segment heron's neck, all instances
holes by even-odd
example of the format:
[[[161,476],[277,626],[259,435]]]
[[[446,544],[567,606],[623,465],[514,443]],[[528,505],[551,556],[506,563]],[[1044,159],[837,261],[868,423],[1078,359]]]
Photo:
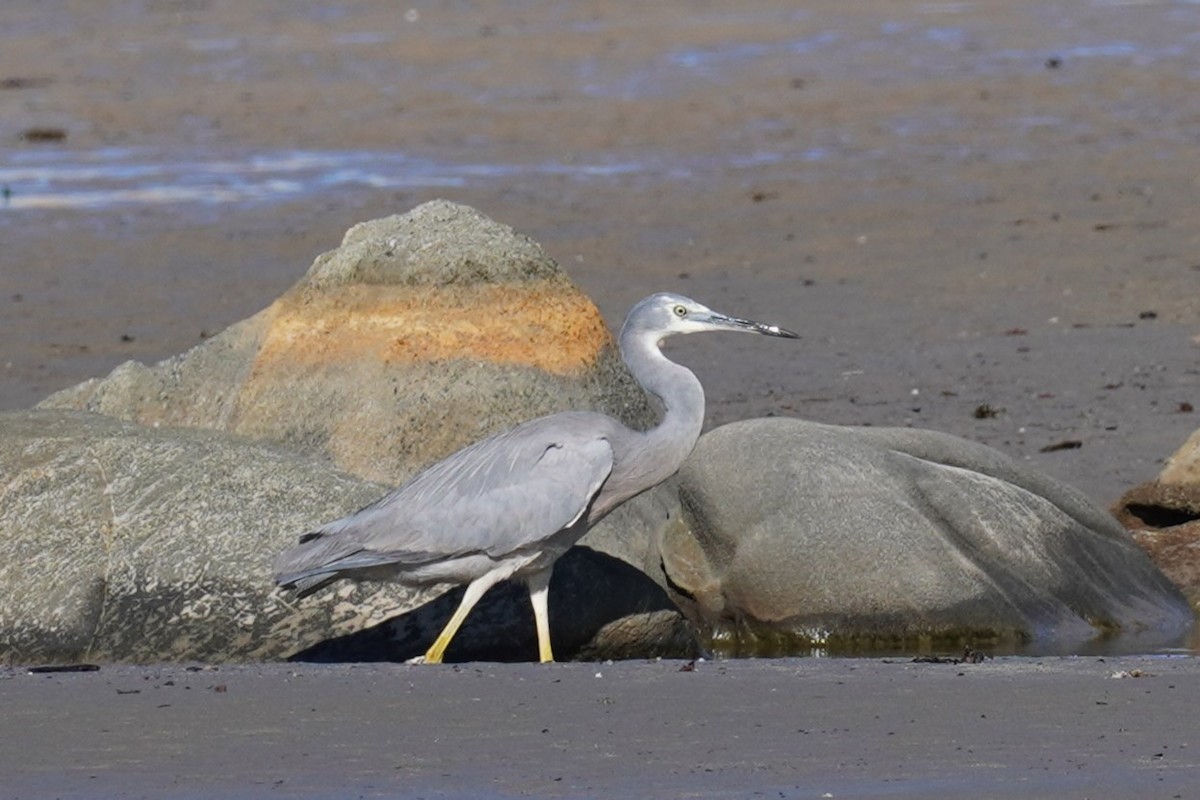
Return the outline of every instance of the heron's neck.
[[[704,420],[705,400],[703,389],[695,375],[688,369],[667,359],[658,346],[659,337],[651,334],[623,331],[620,341],[622,358],[641,387],[659,399],[664,409],[662,417],[657,426],[641,434],[643,448],[653,450],[658,456],[653,462],[658,465],[657,471],[666,473],[656,478],[664,480],[676,471],[690,454],[700,434]]]

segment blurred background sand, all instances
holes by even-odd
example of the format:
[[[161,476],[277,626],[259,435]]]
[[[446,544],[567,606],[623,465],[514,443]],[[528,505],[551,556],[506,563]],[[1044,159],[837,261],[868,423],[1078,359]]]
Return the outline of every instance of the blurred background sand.
[[[1200,205],[1200,5],[1182,2],[841,2],[657,3],[491,1],[440,3],[160,0],[101,2],[15,0],[0,10],[0,241],[0,408],[19,408],[133,357],[148,362],[174,354],[267,305],[357,221],[401,212],[436,196],[467,203],[543,243],[617,327],[632,301],[655,290],[677,290],[730,313],[776,321],[805,335],[800,347],[763,349],[733,336],[671,346],[706,382],[712,425],[756,414],[787,414],[838,424],[915,425],[965,435],[1032,462],[1106,503],[1147,478],[1200,422],[1188,409],[1200,402]]]

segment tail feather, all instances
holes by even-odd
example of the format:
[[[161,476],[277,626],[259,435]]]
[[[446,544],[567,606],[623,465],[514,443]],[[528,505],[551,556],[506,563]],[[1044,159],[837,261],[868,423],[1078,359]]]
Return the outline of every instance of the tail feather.
[[[340,569],[330,565],[361,548],[357,545],[342,538],[316,531],[302,534],[299,544],[279,554],[273,565],[274,581],[282,588],[295,590],[300,598],[312,594],[340,577]]]
[[[340,576],[336,573],[323,573],[303,577],[277,576],[276,581],[279,586],[285,589],[293,590],[297,599],[301,599],[318,591],[337,580]]]
[[[401,571],[406,567],[419,566],[443,559],[447,554],[420,552],[380,552],[364,547],[358,536],[350,535],[335,522],[324,528],[302,534],[297,545],[279,554],[273,565],[274,582],[283,588],[296,590],[299,597],[308,596],[341,577],[363,578],[369,575],[378,578],[385,573],[388,578],[392,570]]]

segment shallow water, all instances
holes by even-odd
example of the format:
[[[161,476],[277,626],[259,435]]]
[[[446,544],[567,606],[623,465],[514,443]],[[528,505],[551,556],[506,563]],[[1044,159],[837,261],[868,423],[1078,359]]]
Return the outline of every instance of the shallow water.
[[[572,159],[521,161],[503,153],[481,130],[474,133],[468,159],[420,150],[239,149],[190,143],[181,148],[117,147],[81,150],[52,145],[0,148],[0,204],[5,210],[126,208],[142,206],[211,206],[277,203],[333,191],[453,188],[544,176],[583,181],[635,178],[645,185],[723,171],[786,164],[810,173],[820,165],[843,174],[872,162],[901,161],[912,154],[955,162],[985,157],[992,162],[1019,162],[1029,159],[1029,134],[1052,129],[1079,137],[1103,138],[1113,134],[1087,120],[1041,113],[995,119],[993,132],[977,132],[977,147],[962,147],[962,133],[978,125],[949,105],[937,111],[897,109],[880,137],[824,125],[820,119],[746,118],[738,141],[719,141],[715,151],[691,155],[672,149],[634,151],[594,148]],[[1136,3],[1123,0],[1093,0],[1085,17],[1052,6],[1039,10],[1034,33],[1012,48],[1008,21],[1001,18],[994,29],[978,25],[971,2],[930,2],[905,15],[875,11],[866,25],[861,15],[849,11],[814,20],[808,11],[751,11],[699,13],[686,23],[691,29],[732,31],[714,42],[632,54],[623,58],[585,55],[565,62],[552,81],[494,85],[479,78],[477,65],[459,64],[422,79],[480,109],[503,109],[547,94],[572,102],[627,102],[718,90],[754,74],[756,80],[791,74],[818,81],[825,77],[898,86],[946,80],[1041,77],[1068,86],[1089,70],[1162,67],[1200,78],[1200,2]],[[185,50],[219,59],[220,80],[236,83],[252,78],[260,66],[253,58],[292,51],[297,45],[286,33],[250,44],[240,37],[218,36],[201,27],[180,41]],[[350,69],[386,95],[395,93],[394,75],[371,66],[371,48],[396,44],[403,30],[346,30],[333,37]],[[1189,136],[1188,109],[1151,109],[1132,98],[1120,98],[1110,114],[1133,124],[1153,112],[1156,137]],[[620,36],[629,19],[577,20],[565,12],[527,23],[547,37],[569,34]],[[797,35],[766,39],[761,31],[748,37],[738,27],[765,20]],[[155,43],[130,39],[121,51],[138,54]],[[803,143],[780,141],[799,124],[804,128]],[[1128,25],[1137,14],[1152,14],[1156,24]]]
[[[447,161],[396,152],[291,150],[180,154],[141,148],[106,148],[92,151],[24,151],[13,154],[0,169],[0,184],[5,190],[3,208],[15,212],[37,209],[70,209],[99,210],[145,206],[179,205],[184,214],[189,203],[209,206],[276,203],[347,189],[404,190],[509,181],[517,177],[560,177],[576,181],[600,181],[631,176],[648,181],[679,180],[715,170],[746,169],[793,159],[811,162],[826,158],[827,152],[818,148],[793,154],[769,153],[731,154],[717,163],[710,159],[689,159],[650,154],[640,159],[603,159],[525,164]]]
[[[781,658],[785,657],[898,659],[929,658],[951,660],[974,654],[981,658],[1016,656],[1024,657],[1087,656],[1095,657],[1200,655],[1200,620],[1196,620],[1189,629],[1115,634],[1083,639],[1044,635],[1030,640],[1019,640],[1009,637],[916,637],[902,642],[890,641],[837,640],[815,636],[762,633],[756,635],[748,630],[723,631],[705,641],[705,649],[717,658]]]

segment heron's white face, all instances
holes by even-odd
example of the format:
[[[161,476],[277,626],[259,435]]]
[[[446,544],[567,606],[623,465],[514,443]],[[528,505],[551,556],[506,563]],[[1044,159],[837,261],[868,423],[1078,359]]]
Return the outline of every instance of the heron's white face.
[[[664,295],[661,300],[665,311],[663,328],[674,334],[683,334],[713,330],[717,327],[712,324],[713,320],[722,316],[713,311],[706,306],[688,298],[677,295]]]
[[[800,338],[795,334],[778,327],[725,315],[682,295],[670,293],[660,293],[647,298],[639,303],[631,312],[626,324],[641,330],[658,334],[661,339],[673,335],[712,331],[735,331],[790,338]]]

